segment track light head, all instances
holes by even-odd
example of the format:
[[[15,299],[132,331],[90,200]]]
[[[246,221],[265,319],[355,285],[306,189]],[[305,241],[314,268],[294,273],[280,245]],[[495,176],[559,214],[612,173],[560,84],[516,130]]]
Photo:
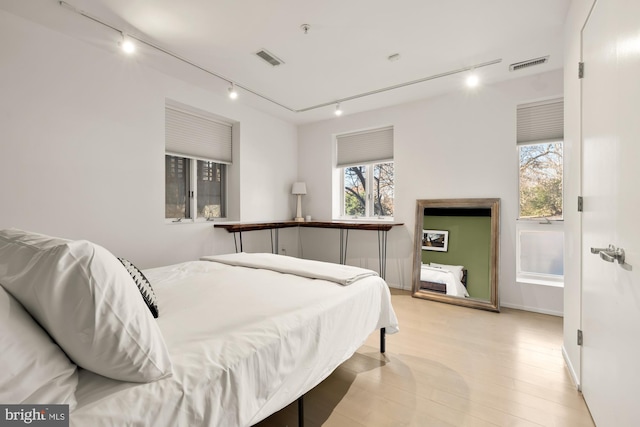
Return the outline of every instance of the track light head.
[[[124,35],[124,33],[122,33],[122,39],[119,44],[120,47],[123,51],[124,52],[129,55],[134,53],[136,49],[136,47],[132,40]]]
[[[229,98],[232,99],[237,99],[238,97],[238,93],[235,88],[235,86],[233,82],[231,82],[231,86],[228,88]]]
[[[338,103],[337,102],[334,114],[337,116],[341,116],[343,113],[343,112],[340,107],[340,104]]]
[[[479,78],[476,74],[472,73],[473,74],[468,75],[465,82],[467,86],[467,87],[471,88],[476,87],[479,85]]]

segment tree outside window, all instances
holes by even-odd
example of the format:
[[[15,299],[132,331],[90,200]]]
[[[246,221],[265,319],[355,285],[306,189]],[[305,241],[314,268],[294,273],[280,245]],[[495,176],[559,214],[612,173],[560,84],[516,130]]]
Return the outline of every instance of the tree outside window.
[[[519,146],[520,163],[519,176],[520,194],[519,198],[520,218],[546,218],[550,220],[558,220],[563,218],[563,151],[562,142],[554,142],[550,143],[542,143]]]
[[[394,184],[394,167],[393,162],[388,162],[376,164],[355,166],[344,168],[344,215],[352,217],[388,217],[393,216]],[[373,189],[368,188],[367,183],[373,183]]]

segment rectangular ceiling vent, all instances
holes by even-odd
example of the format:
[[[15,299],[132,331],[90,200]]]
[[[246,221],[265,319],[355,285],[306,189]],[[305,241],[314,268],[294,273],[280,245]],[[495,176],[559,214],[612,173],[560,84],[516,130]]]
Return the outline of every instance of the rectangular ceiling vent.
[[[545,57],[541,57],[520,62],[511,64],[509,67],[510,71],[515,71],[530,67],[539,65],[547,63],[549,59],[549,56],[543,56]]]
[[[264,49],[260,50],[261,51],[256,52],[256,55],[268,63],[273,66],[278,66],[284,63],[284,62],[275,56]]]

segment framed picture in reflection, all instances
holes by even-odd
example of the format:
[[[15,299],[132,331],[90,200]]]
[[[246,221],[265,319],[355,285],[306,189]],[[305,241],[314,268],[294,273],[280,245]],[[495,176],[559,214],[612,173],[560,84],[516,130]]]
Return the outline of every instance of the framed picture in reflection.
[[[448,248],[448,244],[449,232],[444,230],[423,230],[422,245],[422,250],[439,251],[446,252]]]

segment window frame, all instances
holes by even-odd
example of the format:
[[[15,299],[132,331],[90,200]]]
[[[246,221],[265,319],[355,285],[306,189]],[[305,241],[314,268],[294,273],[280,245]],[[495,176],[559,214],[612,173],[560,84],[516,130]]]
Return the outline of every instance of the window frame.
[[[516,145],[517,152],[518,174],[518,214],[518,221],[538,221],[543,220],[552,222],[557,221],[563,221],[564,217],[564,140],[558,139],[559,140],[541,141],[535,141],[524,143],[520,143]],[[542,217],[521,217],[521,206],[520,201],[521,191],[520,168],[520,147],[524,146],[541,145],[544,144],[562,144],[562,184],[561,182],[562,190],[562,206],[563,214],[561,218],[557,219]]]
[[[195,223],[202,223],[210,221],[223,221],[227,219],[228,215],[228,184],[229,164],[212,160],[167,151],[164,156],[170,156],[187,159],[188,163],[187,167],[189,176],[186,192],[189,195],[188,212],[185,212],[185,217],[179,218],[167,218],[165,213],[165,224],[172,224]],[[222,182],[221,187],[221,210],[224,214],[220,217],[208,217],[198,216],[197,202],[198,200],[198,191],[197,187],[198,177],[198,161],[210,162],[215,164],[224,166],[221,179]],[[166,202],[166,186],[165,188],[165,204]],[[165,169],[165,181],[167,171]]]
[[[516,144],[517,156],[518,180],[517,207],[518,217],[516,223],[516,282],[522,284],[531,284],[558,287],[564,287],[564,275],[554,275],[539,273],[523,272],[521,268],[521,244],[520,239],[522,231],[536,231],[540,232],[551,231],[564,233],[564,211],[565,207],[564,198],[564,139],[555,139],[557,140],[539,141],[534,141]],[[552,144],[557,143],[562,144],[562,206],[563,214],[561,218],[557,219],[542,217],[522,217],[520,209],[521,186],[520,177],[520,147],[525,146],[545,144]]]
[[[374,170],[376,165],[391,163],[394,165],[394,173],[395,171],[395,164],[393,160],[386,160],[377,162],[346,166],[337,168],[340,174],[339,184],[340,186],[340,210],[339,219],[344,220],[393,220],[395,216],[382,216],[374,214],[375,204],[373,201],[373,190],[370,185],[366,184],[374,182]],[[345,169],[350,168],[351,167],[365,167],[365,215],[363,216],[357,216],[347,215],[345,211]],[[394,214],[395,212],[395,172],[394,174]]]

